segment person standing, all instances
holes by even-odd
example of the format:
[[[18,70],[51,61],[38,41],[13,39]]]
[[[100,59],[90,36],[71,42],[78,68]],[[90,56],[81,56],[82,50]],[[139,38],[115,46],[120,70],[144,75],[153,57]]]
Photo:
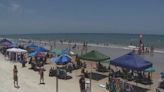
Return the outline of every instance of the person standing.
[[[79,80],[80,88],[80,92],[85,92],[85,78],[83,74]]]
[[[44,68],[40,68],[39,70],[40,78],[40,84],[44,84]]]
[[[18,84],[18,72],[17,67],[18,66],[14,65],[13,74],[14,83],[14,87],[19,87]]]

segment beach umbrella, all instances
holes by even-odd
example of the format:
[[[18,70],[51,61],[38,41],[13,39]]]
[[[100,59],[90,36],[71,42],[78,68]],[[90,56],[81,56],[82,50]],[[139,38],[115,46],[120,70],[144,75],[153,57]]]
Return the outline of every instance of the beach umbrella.
[[[46,48],[42,47],[37,47],[35,50],[35,51],[40,52],[48,52],[48,50]]]
[[[76,55],[76,53],[67,48],[61,51],[63,52],[60,54],[67,54],[72,56]]]
[[[34,51],[36,52],[32,52],[27,56],[32,57],[36,57],[34,56],[41,57],[47,56],[45,55],[48,53],[44,52],[40,52]]]
[[[93,50],[81,56],[80,59],[92,61],[98,62],[103,61],[110,59],[110,57],[103,54],[97,51]]]
[[[56,54],[59,55],[63,52],[62,51],[61,49],[54,48],[56,49],[51,50],[51,52]]]
[[[67,48],[62,50],[62,54],[68,54],[69,56],[70,52],[70,49]]]
[[[138,55],[133,52],[129,52],[131,53],[126,54],[115,59],[110,61],[110,64],[117,66],[119,66],[125,68],[134,70],[143,71],[148,68],[152,67],[152,63],[148,61],[143,59],[142,57]]]
[[[35,57],[37,54],[37,52],[35,51],[28,54],[30,55],[27,56],[31,57]]]
[[[39,46],[33,43],[30,43],[30,44],[26,46],[26,47],[30,53],[35,51]]]
[[[38,57],[42,57],[46,56],[47,53],[45,52],[38,52],[37,55]]]
[[[38,48],[39,46],[33,43],[31,43],[27,45],[26,48]]]
[[[6,39],[2,39],[0,42],[0,46],[5,47],[12,47],[13,46],[13,42]]]
[[[54,57],[50,59],[51,62],[58,63],[66,63],[71,61],[71,57],[69,55],[63,54],[65,55],[61,55],[58,57]]]

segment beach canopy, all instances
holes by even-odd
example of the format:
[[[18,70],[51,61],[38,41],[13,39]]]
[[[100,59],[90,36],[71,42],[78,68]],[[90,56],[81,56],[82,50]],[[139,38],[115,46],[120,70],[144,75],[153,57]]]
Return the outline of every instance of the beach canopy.
[[[152,63],[148,61],[143,59],[142,57],[138,55],[133,52],[131,52],[115,59],[110,61],[110,64],[118,66],[125,68],[134,70],[143,71],[148,68],[152,67]]]
[[[110,57],[103,54],[97,51],[93,50],[81,56],[80,59],[92,61],[98,62],[103,61],[110,59]]]
[[[17,48],[11,48],[6,50],[9,52],[13,52],[18,53],[26,53],[28,51],[23,49]]]
[[[5,47],[12,47],[13,45],[12,41],[10,41],[6,39],[2,39],[0,42],[0,46]]]
[[[50,59],[51,62],[56,63],[66,63],[71,61],[71,56],[70,56],[66,54],[62,54],[64,55],[60,55],[59,57],[54,57]]]

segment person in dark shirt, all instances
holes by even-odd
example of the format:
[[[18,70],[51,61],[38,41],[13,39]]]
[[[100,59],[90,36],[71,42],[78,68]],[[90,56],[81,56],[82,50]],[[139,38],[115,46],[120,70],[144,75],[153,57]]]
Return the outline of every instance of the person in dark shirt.
[[[83,74],[79,80],[80,88],[80,92],[85,92],[85,78]]]

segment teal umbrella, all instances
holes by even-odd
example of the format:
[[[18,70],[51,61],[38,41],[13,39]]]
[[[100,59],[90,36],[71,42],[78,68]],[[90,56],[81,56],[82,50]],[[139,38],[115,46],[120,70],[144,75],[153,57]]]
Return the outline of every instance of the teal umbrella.
[[[52,53],[60,55],[62,52],[62,50],[60,49],[54,48],[56,49],[51,50]]]
[[[151,67],[146,69],[145,68],[144,72],[155,72],[155,68]]]

